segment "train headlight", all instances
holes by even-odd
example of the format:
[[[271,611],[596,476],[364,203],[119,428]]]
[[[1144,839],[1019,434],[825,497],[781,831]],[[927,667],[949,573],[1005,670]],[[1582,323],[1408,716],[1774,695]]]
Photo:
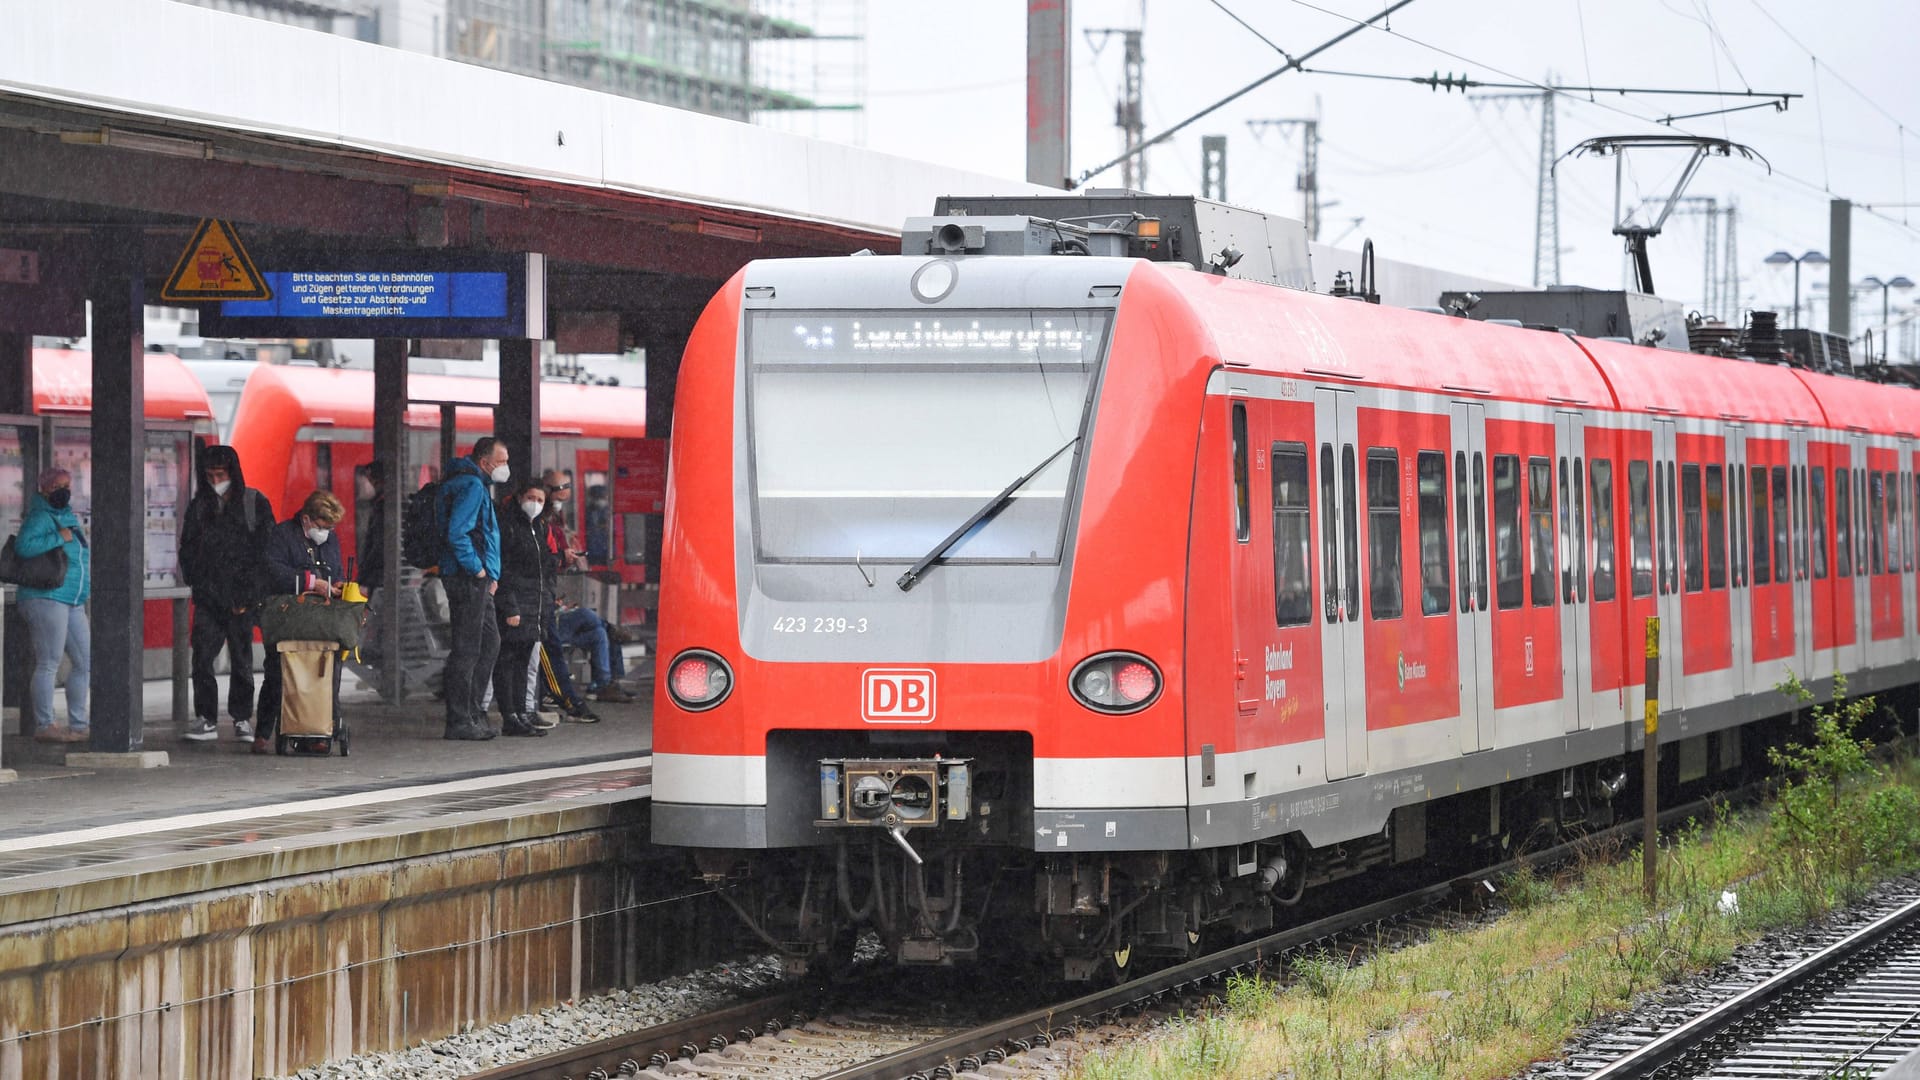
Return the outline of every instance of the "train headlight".
[[[1074,668],[1069,678],[1069,690],[1081,704],[1096,711],[1114,714],[1131,713],[1145,708],[1156,700],[1162,688],[1161,674],[1151,661],[1137,654],[1112,651],[1087,658]]]
[[[688,711],[703,711],[718,705],[727,695],[734,684],[730,668],[717,653],[696,649],[681,653],[670,665],[668,675],[668,691],[675,704]]]

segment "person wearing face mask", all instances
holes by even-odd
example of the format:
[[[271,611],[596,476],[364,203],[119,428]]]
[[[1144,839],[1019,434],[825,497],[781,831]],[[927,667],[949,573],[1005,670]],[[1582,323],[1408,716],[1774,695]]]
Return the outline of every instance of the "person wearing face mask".
[[[227,654],[230,679],[226,705],[237,739],[251,739],[254,714],[253,642],[267,537],[276,519],[264,494],[246,485],[238,454],[228,445],[210,445],[200,452],[199,485],[186,511],[178,548],[181,574],[192,595],[191,654],[194,717],[182,737],[196,742],[216,739],[219,696],[215,665],[223,649]]]
[[[314,491],[305,498],[298,514],[272,527],[266,547],[266,588],[270,595],[293,595],[340,596],[345,583],[340,544],[335,528],[344,516],[344,505],[328,491]],[[269,656],[265,665],[253,750],[255,754],[272,754],[282,703],[282,672],[277,656]],[[339,666],[334,667],[336,702]]]
[[[510,479],[508,447],[495,437],[480,438],[470,455],[449,462],[439,493],[439,520],[445,527],[438,570],[448,601],[450,646],[443,673],[446,739],[485,741],[498,733],[486,723],[482,702],[501,646],[494,604],[501,574],[499,521],[487,484],[504,484]]]
[[[35,660],[31,678],[32,726],[36,740],[59,742],[84,742],[90,738],[88,695],[90,675],[90,631],[86,608],[91,586],[89,551],[76,514],[70,507],[71,475],[66,469],[50,468],[42,473],[15,542],[17,555],[26,560],[63,547],[67,557],[67,573],[59,585],[48,589],[24,587],[18,589],[18,607],[30,633]],[[63,653],[72,661],[66,686],[68,723],[64,730],[53,725],[54,680]]]
[[[552,605],[553,580],[538,520],[546,509],[546,492],[538,481],[526,480],[512,485],[497,505],[501,542],[500,553],[501,575],[495,600],[501,646],[493,669],[494,697],[503,718],[501,733],[508,736],[544,736],[546,731],[528,711],[528,678],[533,649],[542,637],[542,612]]]

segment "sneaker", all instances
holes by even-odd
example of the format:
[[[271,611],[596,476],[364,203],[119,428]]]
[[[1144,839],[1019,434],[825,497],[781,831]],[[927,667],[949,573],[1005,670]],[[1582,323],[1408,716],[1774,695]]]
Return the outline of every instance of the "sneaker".
[[[631,703],[636,700],[632,694],[616,684],[610,683],[594,692],[594,696],[597,701],[604,703],[615,703],[620,704]]]
[[[252,740],[251,753],[257,755],[271,755],[275,753],[276,747],[273,739],[260,735]]]
[[[544,729],[551,729],[559,725],[561,713],[552,711],[538,712],[530,716],[530,721],[534,726]]]
[[[212,741],[217,738],[217,726],[216,721],[197,719],[190,722],[182,737],[187,740],[199,742]]]
[[[249,720],[235,720],[233,725],[234,739],[241,741],[251,741],[254,737],[254,724]]]
[[[568,722],[584,724],[591,724],[600,722],[601,718],[584,704],[573,710],[566,711],[563,718]]]
[[[485,741],[493,739],[498,734],[495,730],[483,724],[449,727],[444,734],[445,740],[468,741]]]
[[[527,721],[524,717],[518,715],[505,718],[501,731],[502,735],[512,737],[544,737],[547,733],[547,729],[535,726]]]
[[[69,728],[60,734],[59,741],[66,743],[88,743],[91,738],[90,729],[84,728]]]

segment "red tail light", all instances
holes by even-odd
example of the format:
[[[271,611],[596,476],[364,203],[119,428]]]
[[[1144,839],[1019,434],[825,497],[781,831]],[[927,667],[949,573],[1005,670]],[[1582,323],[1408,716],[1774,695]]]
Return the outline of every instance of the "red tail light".
[[[1144,657],[1132,653],[1112,652],[1090,657],[1075,667],[1069,678],[1069,690],[1081,704],[1096,711],[1115,714],[1135,712],[1145,708],[1156,700],[1162,688],[1161,676],[1156,667]]]
[[[668,671],[668,694],[678,706],[691,711],[702,711],[713,707],[727,696],[733,681],[730,669],[718,655],[704,650],[690,650],[676,657]]]

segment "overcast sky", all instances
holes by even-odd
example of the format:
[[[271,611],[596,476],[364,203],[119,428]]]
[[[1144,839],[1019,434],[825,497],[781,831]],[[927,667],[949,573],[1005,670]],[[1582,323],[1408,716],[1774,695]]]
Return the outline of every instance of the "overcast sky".
[[[1391,18],[1391,33],[1368,29],[1324,53],[1308,66],[1400,76],[1455,73],[1485,80],[1642,87],[1776,90],[1804,94],[1783,114],[1769,108],[1683,121],[1680,130],[1746,143],[1773,165],[1715,157],[1704,163],[1687,193],[1737,202],[1743,304],[1788,308],[1793,272],[1760,262],[1775,249],[1827,251],[1830,197],[1888,207],[1854,214],[1854,277],[1920,275],[1920,205],[1920,182],[1920,5],[1911,0],[1484,0],[1416,0]],[[1198,192],[1200,135],[1229,136],[1229,201],[1299,217],[1299,134],[1252,133],[1250,118],[1319,116],[1322,138],[1323,238],[1351,247],[1370,237],[1381,255],[1526,284],[1532,279],[1540,117],[1538,101],[1488,102],[1405,83],[1289,73],[1198,122],[1150,153],[1148,187],[1163,192]],[[1025,176],[1024,0],[878,0],[869,5],[867,144],[873,148],[1008,176]],[[1146,0],[1144,45],[1147,130],[1155,133],[1285,63],[1281,56],[1224,12],[1220,4],[1291,54],[1303,53],[1385,6],[1387,0]],[[1142,0],[1074,0],[1072,167],[1075,174],[1115,157],[1121,145],[1112,119],[1122,71],[1118,37],[1096,52],[1085,29],[1140,26]],[[1561,280],[1607,288],[1623,284],[1620,240],[1612,236],[1613,159],[1564,160],[1559,167]],[[1594,135],[1661,132],[1657,117],[1753,103],[1745,100],[1633,94],[1559,99],[1556,152]],[[1698,217],[1673,220],[1650,247],[1658,291],[1696,306],[1702,301],[1703,224]],[[1669,191],[1685,155],[1667,151],[1628,158],[1627,198],[1632,202]],[[1879,321],[1878,290],[1858,303],[1859,320]],[[1810,266],[1802,274],[1809,301],[1827,274]],[[1118,186],[1118,168],[1091,183]]]

